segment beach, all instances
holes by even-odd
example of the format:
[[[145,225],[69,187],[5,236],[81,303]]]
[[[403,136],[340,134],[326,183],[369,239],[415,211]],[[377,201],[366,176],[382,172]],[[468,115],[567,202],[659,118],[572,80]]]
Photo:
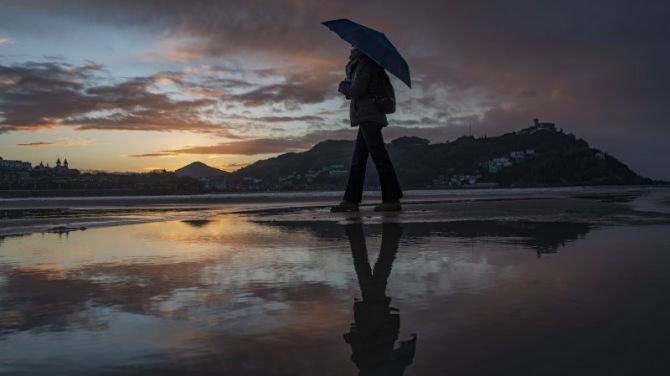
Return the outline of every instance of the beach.
[[[402,213],[375,213],[371,208],[378,199],[378,192],[365,196],[359,213],[341,214],[329,213],[328,208],[340,199],[341,192],[270,192],[177,196],[73,197],[0,199],[0,236],[17,235],[38,232],[70,230],[127,224],[175,220],[195,220],[210,219],[220,215],[241,213],[257,217],[261,220],[310,220],[346,222],[347,218],[358,218],[373,222],[378,221],[415,222],[445,220],[481,219],[524,220],[556,220],[601,223],[661,223],[667,220],[669,189],[664,187],[573,187],[565,188],[408,191],[403,201],[404,209]]]
[[[221,197],[78,199],[12,202],[3,208],[0,242],[0,373],[21,375],[116,374],[354,375],[368,363],[403,375],[490,374],[663,374],[670,369],[664,359],[670,309],[665,288],[669,283],[670,216],[666,188],[632,187],[481,192],[408,192],[401,213],[376,213],[372,209],[377,197],[367,196],[359,213],[330,213],[328,207],[339,198],[336,193],[291,194]]]

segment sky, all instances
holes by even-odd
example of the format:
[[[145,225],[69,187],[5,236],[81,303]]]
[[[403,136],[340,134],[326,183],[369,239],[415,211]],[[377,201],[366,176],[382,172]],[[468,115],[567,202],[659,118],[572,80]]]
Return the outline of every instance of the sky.
[[[228,171],[286,152],[306,150],[323,139],[355,139],[355,130],[348,125],[348,104],[337,91],[337,83],[342,80],[350,46],[319,23],[345,17],[384,32],[407,60],[412,74],[412,90],[393,77],[399,108],[384,131],[387,142],[401,136],[420,136],[439,143],[468,134],[493,136],[531,126],[533,118],[548,121],[616,157],[644,176],[670,181],[669,121],[670,115],[670,4],[666,1],[467,1],[425,0],[405,1],[109,0],[0,0],[0,157],[53,164],[57,158],[68,158],[71,167],[87,170],[126,171],[171,170],[197,160]]]

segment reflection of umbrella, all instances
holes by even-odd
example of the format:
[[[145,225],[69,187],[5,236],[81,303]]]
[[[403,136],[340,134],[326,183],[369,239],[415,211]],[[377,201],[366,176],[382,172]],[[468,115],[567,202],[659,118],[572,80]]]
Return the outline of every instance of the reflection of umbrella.
[[[376,62],[409,86],[411,88],[411,82],[408,64],[397,50],[384,34],[375,30],[346,19],[338,19],[321,23],[337,34],[343,39],[359,49]]]

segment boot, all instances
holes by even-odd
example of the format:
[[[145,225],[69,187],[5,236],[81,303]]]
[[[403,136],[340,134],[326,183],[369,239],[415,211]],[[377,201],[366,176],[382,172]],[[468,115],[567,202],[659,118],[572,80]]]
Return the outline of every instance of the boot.
[[[402,209],[399,201],[394,201],[390,202],[384,202],[381,204],[374,207],[374,211],[377,212],[394,212],[401,211]]]
[[[331,207],[330,211],[333,212],[355,212],[359,211],[359,205],[356,203],[349,202],[345,200],[342,200],[338,205]]]

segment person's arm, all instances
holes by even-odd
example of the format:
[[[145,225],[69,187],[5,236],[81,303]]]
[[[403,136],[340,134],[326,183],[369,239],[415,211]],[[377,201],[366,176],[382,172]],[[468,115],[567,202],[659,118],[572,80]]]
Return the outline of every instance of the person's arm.
[[[345,79],[346,80],[341,81],[338,87],[338,92],[342,93],[345,97],[345,98],[350,100],[351,98],[349,94],[349,87],[351,83],[349,80]]]
[[[358,63],[354,71],[351,83],[347,84],[340,84],[340,90],[348,99],[358,99],[364,95],[368,90],[372,76],[372,69],[371,62],[366,59],[362,59]]]

